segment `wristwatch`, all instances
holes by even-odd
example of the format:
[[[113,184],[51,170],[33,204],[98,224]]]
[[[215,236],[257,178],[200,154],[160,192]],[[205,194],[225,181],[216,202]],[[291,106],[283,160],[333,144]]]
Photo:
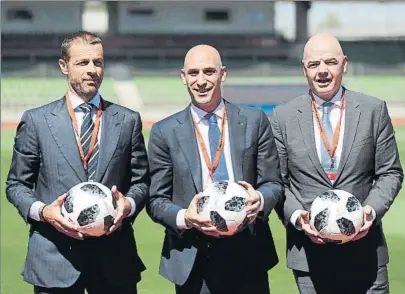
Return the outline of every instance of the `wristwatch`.
[[[43,215],[43,211],[46,206],[47,205],[43,205],[42,207],[41,205],[39,212],[39,216],[41,221],[46,222],[46,221]]]
[[[301,216],[299,216],[296,221],[295,223],[295,227],[299,230],[302,230],[302,225],[300,219]]]

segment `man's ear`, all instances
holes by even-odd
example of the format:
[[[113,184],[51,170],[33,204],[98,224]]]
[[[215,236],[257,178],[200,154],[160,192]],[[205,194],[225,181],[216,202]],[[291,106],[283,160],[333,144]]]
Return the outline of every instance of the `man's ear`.
[[[345,73],[347,72],[348,64],[348,60],[347,56],[344,56],[343,63],[343,72]]]
[[[61,59],[59,59],[59,66],[62,73],[66,75],[68,74],[68,69],[67,62],[65,60]]]
[[[227,76],[227,68],[226,66],[222,66],[221,69],[221,75],[222,73],[221,79],[221,83],[224,82]]]
[[[302,61],[302,68],[304,76],[307,77],[307,73],[306,70],[303,59]]]
[[[183,82],[184,85],[187,85],[186,77],[185,76],[185,72],[184,68],[182,69],[181,70],[181,78]]]

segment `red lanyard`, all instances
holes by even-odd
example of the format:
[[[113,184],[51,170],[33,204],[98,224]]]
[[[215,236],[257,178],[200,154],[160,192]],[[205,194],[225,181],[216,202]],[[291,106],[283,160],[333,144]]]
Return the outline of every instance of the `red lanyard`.
[[[341,127],[341,124],[345,102],[345,92],[344,88],[342,94],[341,98],[340,113],[340,117],[333,135],[332,147],[330,144],[326,136],[326,134],[320,119],[318,112],[317,106],[315,102],[315,100],[311,91],[309,93],[311,97],[311,99],[313,110],[320,132],[323,143],[331,159],[331,168],[335,167],[334,166],[334,155],[336,151],[338,144]]]
[[[94,123],[94,127],[90,143],[90,147],[88,152],[86,156],[84,154],[83,148],[81,143],[80,140],[80,133],[78,127],[77,119],[75,114],[70,100],[69,93],[65,93],[67,104],[69,114],[72,120],[74,125],[75,133],[76,140],[78,145],[81,158],[82,161],[84,166],[84,169],[87,169],[87,164],[94,150],[96,139],[97,138],[100,125],[100,120],[102,112],[102,104],[101,99],[99,105],[97,112],[96,118]]]
[[[215,171],[218,166],[220,157],[222,152],[224,148],[224,138],[225,126],[227,119],[227,114],[226,107],[224,107],[223,117],[221,127],[219,143],[215,153],[215,157],[212,163],[208,154],[207,148],[205,144],[202,136],[200,132],[197,124],[194,120],[194,118],[193,117],[193,122],[197,138],[197,141],[200,147],[203,154],[204,160],[209,171],[209,175],[212,180],[213,180],[213,175]]]

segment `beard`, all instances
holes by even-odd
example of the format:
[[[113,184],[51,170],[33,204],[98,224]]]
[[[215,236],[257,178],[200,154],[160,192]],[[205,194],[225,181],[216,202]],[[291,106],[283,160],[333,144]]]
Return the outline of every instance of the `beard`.
[[[96,94],[98,90],[98,86],[97,85],[93,87],[87,87],[81,83],[70,80],[70,84],[72,88],[76,93],[77,95],[87,101],[91,100]]]

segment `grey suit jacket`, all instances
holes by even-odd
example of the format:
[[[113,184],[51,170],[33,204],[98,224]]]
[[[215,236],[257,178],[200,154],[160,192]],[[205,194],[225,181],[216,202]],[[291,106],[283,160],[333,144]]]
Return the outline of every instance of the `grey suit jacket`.
[[[383,265],[388,263],[388,251],[382,228],[382,218],[388,210],[401,188],[403,177],[398,151],[391,122],[385,102],[373,97],[346,90],[345,126],[343,141],[343,147],[336,180],[333,185],[325,173],[319,161],[316,150],[311,103],[309,95],[300,96],[285,104],[277,106],[271,118],[271,122],[280,157],[281,169],[285,190],[285,201],[282,210],[278,212],[287,228],[287,263],[288,267],[296,270],[307,271],[314,267],[319,266],[328,269],[332,263],[335,267],[350,268]],[[321,245],[316,245],[302,232],[294,228],[289,221],[293,212],[298,209],[303,209],[309,211],[313,200],[324,191],[329,189],[340,189],[348,191],[354,195],[362,202],[363,206],[370,205],[376,212],[376,219],[367,236],[361,240],[340,245],[331,244]]]
[[[225,101],[228,113],[228,122],[233,171],[235,176],[235,181],[242,180],[247,181],[263,194],[264,200],[264,210],[259,219],[247,229],[232,237],[212,240],[195,229],[180,231],[176,225],[176,216],[180,209],[188,207],[194,195],[202,191],[202,175],[200,158],[189,106],[184,110],[169,117],[155,124],[152,129],[148,146],[149,161],[151,176],[151,186],[149,202],[147,206],[147,211],[153,220],[161,224],[166,228],[160,267],[160,274],[176,284],[181,285],[185,283],[193,266],[198,248],[204,248],[211,241],[216,241],[217,248],[224,252],[223,258],[233,264],[237,260],[242,269],[255,267],[266,271],[277,264],[278,260],[271,233],[268,223],[268,215],[282,197],[282,185],[277,151],[269,122],[264,113],[250,108],[237,106]]]
[[[85,172],[80,157],[71,120],[66,107],[66,97],[51,103],[25,112],[18,126],[10,171],[7,179],[6,192],[7,198],[16,208],[26,223],[30,224],[30,230],[27,255],[22,273],[26,282],[47,288],[54,287],[68,287],[76,281],[86,264],[96,260],[100,270],[116,284],[135,283],[140,280],[140,274],[145,268],[137,253],[135,240],[133,235],[132,224],[136,216],[143,208],[148,195],[149,182],[148,164],[142,131],[140,115],[136,112],[103,100],[103,108],[100,151],[95,181],[100,182],[110,188],[114,185],[125,195],[134,199],[136,204],[136,212],[132,217],[124,220],[121,229],[108,236],[80,241],[60,233],[49,224],[32,220],[29,216],[29,210],[32,204],[38,200],[48,204],[77,184],[86,180]]]

